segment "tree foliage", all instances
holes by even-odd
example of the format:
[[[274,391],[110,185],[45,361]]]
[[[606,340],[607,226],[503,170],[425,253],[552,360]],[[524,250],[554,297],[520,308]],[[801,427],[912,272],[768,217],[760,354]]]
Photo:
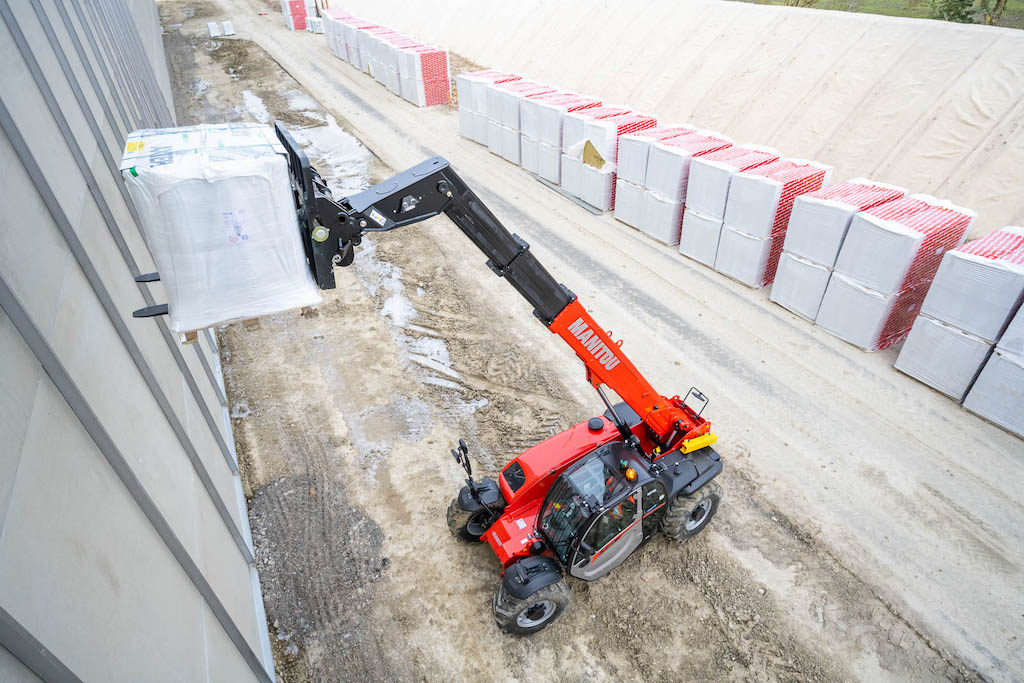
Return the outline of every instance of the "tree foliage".
[[[931,0],[932,14],[933,18],[949,21],[963,23],[973,23],[973,17],[974,11],[973,0]]]

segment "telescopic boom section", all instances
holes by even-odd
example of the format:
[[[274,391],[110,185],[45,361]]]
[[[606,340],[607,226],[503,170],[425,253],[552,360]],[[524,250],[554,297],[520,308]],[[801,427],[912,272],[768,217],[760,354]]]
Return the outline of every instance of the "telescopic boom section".
[[[288,150],[290,170],[310,267],[321,289],[335,287],[332,265],[350,265],[354,248],[365,232],[387,231],[445,213],[487,258],[487,266],[500,277],[505,278],[533,307],[535,316],[568,344],[587,367],[587,380],[596,388],[606,385],[615,391],[642,419],[662,452],[684,441],[707,434],[711,426],[677,397],[667,398],[659,394],[621,351],[621,342],[616,342],[597,324],[571,291],[556,281],[529,250],[529,246],[522,238],[508,231],[442,157],[435,156],[371,188],[336,202],[328,189],[283,125],[276,123],[277,134]]]

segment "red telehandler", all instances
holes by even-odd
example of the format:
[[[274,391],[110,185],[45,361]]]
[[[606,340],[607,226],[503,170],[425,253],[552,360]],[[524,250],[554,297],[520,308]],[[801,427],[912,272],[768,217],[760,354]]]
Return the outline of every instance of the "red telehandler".
[[[509,634],[528,635],[549,626],[568,610],[572,596],[564,575],[592,582],[610,572],[658,531],[682,542],[701,532],[714,515],[724,494],[713,479],[723,470],[709,422],[700,416],[709,401],[692,387],[684,399],[660,395],[625,356],[620,346],[592,318],[573,293],[555,281],[519,236],[509,233],[442,157],[434,157],[356,195],[337,201],[282,123],[275,129],[286,149],[301,230],[311,271],[322,290],[335,287],[332,265],[349,266],[364,233],[391,230],[445,213],[487,257],[490,270],[510,283],[534,308],[535,317],[571,347],[586,367],[586,379],[597,391],[608,410],[523,452],[504,467],[498,479],[474,480],[465,442],[450,453],[466,472],[466,484],[449,506],[446,522],[459,540],[489,543],[503,568],[503,581],[492,602],[497,625]],[[602,387],[611,387],[623,401],[613,406]]]

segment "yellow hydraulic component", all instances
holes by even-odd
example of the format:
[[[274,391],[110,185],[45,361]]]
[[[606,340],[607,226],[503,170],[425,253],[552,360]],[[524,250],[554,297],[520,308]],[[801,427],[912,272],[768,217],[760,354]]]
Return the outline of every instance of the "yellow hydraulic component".
[[[717,436],[712,433],[708,434],[691,439],[683,441],[679,449],[683,453],[689,453],[694,451],[711,445],[717,442]]]

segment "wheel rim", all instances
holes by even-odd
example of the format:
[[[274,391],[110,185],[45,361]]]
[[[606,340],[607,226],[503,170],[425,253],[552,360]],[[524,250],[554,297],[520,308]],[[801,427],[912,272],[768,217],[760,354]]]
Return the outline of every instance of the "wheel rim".
[[[531,628],[539,625],[545,622],[553,616],[556,610],[555,605],[551,600],[544,600],[533,604],[518,615],[517,620],[517,625],[523,628]]]
[[[481,511],[470,517],[466,525],[466,530],[471,534],[478,537],[483,535],[486,531],[488,527],[484,523],[487,518],[487,514]]]
[[[687,531],[691,531],[702,525],[709,517],[712,506],[712,502],[710,498],[705,498],[697,505],[685,523],[685,527]]]

